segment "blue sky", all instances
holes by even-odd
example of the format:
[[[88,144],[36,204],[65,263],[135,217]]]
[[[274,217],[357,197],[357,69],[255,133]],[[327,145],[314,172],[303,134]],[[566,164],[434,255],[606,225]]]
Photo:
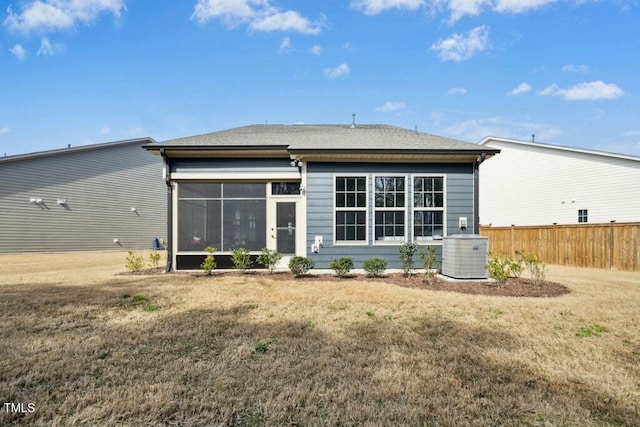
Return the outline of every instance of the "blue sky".
[[[0,156],[148,136],[160,141],[255,123],[350,123],[354,112],[358,123],[385,123],[477,143],[486,136],[497,136],[541,142],[640,155],[640,3],[636,0],[297,0],[191,0],[169,1],[131,0],[2,0],[0,43]]]

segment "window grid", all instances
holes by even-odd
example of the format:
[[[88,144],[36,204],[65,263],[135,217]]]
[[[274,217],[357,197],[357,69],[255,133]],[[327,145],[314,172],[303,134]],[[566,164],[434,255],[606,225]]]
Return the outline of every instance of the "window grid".
[[[334,179],[334,200],[335,211],[334,215],[335,225],[334,230],[336,242],[352,242],[367,243],[367,176],[336,176]]]
[[[415,241],[422,241],[441,240],[445,234],[445,180],[444,176],[413,176],[413,236]]]
[[[388,241],[395,242],[404,241],[406,238],[406,177],[392,176],[375,176],[374,195],[374,218],[375,242],[381,242]]]
[[[578,222],[581,223],[587,223],[588,221],[588,210],[586,209],[582,209],[578,210]]]

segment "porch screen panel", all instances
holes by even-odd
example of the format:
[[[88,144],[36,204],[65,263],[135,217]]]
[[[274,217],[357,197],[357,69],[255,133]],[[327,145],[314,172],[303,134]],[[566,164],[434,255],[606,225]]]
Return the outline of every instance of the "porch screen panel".
[[[266,183],[218,182],[190,182],[178,184],[178,251],[203,251],[209,246],[213,246],[219,251],[231,251],[236,248],[243,247],[252,251],[258,251],[266,246]]]

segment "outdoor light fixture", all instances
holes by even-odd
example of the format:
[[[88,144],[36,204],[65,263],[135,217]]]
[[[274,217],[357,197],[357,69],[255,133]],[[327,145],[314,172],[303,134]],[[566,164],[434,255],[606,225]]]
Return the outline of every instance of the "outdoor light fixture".
[[[67,205],[67,200],[63,198],[58,198],[57,201],[57,205],[61,205],[62,206]]]
[[[120,243],[118,238],[114,238],[113,241],[114,244],[118,244]]]
[[[291,166],[293,167],[297,167],[301,168],[303,166],[303,162],[301,160],[297,159],[293,159],[290,163]]]
[[[133,207],[130,208],[131,212],[135,213],[137,212],[137,208]]]
[[[36,204],[40,203],[38,201],[38,199],[31,197],[29,200],[30,203],[32,204]]]

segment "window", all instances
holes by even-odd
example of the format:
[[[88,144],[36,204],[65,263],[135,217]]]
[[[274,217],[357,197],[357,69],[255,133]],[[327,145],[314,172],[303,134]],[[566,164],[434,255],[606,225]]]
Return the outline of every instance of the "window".
[[[262,183],[233,183],[199,182],[195,183],[180,183],[178,187],[178,251],[202,251],[209,246],[213,246],[219,251],[230,251],[240,246],[257,252],[266,246],[266,185]]]
[[[376,176],[375,181],[374,198],[375,212],[374,216],[375,220],[375,241],[404,241],[406,236],[405,219],[406,194],[405,177]]]
[[[365,176],[335,176],[335,238],[336,242],[367,242],[367,236],[366,231],[367,227],[366,219],[367,207],[367,180]]]
[[[578,211],[578,223],[587,223],[588,221],[588,210],[586,209],[581,209],[579,210]]]
[[[416,176],[413,179],[413,232],[415,241],[441,240],[444,234],[444,212],[445,204],[444,177],[440,176]]]
[[[300,182],[272,182],[272,195],[300,195]]]

